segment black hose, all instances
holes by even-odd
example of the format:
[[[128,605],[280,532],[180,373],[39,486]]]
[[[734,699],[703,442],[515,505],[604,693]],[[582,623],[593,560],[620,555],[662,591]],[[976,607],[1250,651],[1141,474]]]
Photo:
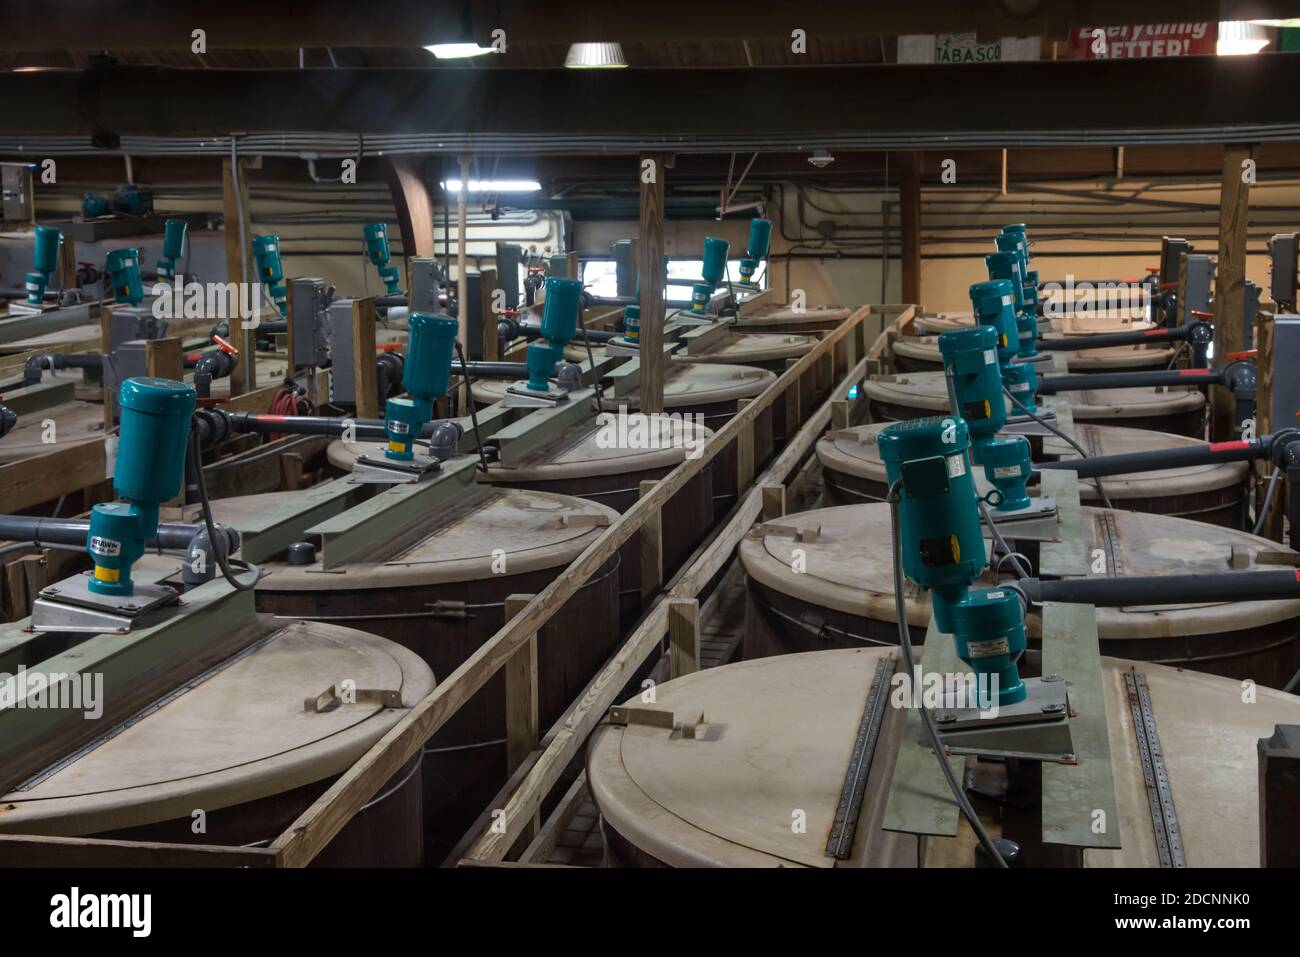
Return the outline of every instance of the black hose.
[[[1200,603],[1294,599],[1300,596],[1300,571],[1290,568],[1275,570],[1258,570],[1160,576],[1125,576],[1114,578],[1099,577],[1046,580],[1033,578],[1023,579],[1018,583],[1027,599],[1035,603],[1052,601],[1110,607],[1183,604],[1192,599]]]
[[[240,582],[231,570],[225,549],[218,545],[219,539],[206,486],[201,457],[199,429],[192,428],[190,434],[190,452],[195,465],[196,483],[206,529],[219,567],[228,584],[238,591],[249,591],[254,589],[261,576],[260,568],[250,562],[241,562],[252,574],[251,580]]]

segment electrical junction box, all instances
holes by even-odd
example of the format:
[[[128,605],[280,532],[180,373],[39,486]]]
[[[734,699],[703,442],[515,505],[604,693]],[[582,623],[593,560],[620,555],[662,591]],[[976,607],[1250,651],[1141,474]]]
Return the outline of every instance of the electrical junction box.
[[[357,386],[355,372],[353,330],[353,299],[339,299],[329,304],[326,315],[326,326],[330,349],[329,399],[333,404],[355,405]]]
[[[1295,426],[1299,421],[1295,416],[1300,410],[1300,376],[1295,375],[1295,370],[1300,368],[1300,315],[1276,315],[1273,321],[1273,365],[1271,423],[1272,430]]]
[[[1295,305],[1297,286],[1298,259],[1297,233],[1273,235],[1268,242],[1268,250],[1271,264],[1270,287],[1270,299],[1275,303]]]
[[[294,370],[323,366],[328,358],[329,334],[327,319],[330,291],[324,280],[319,278],[299,278],[291,280],[292,294],[292,306],[287,321],[291,331],[292,353],[290,357],[291,366]]]

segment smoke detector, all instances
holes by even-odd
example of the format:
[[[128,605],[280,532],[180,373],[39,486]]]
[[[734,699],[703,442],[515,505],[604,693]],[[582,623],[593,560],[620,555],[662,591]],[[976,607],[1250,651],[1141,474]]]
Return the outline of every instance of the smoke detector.
[[[822,169],[834,162],[834,156],[826,149],[819,148],[814,150],[813,154],[809,157],[808,162],[819,169]]]

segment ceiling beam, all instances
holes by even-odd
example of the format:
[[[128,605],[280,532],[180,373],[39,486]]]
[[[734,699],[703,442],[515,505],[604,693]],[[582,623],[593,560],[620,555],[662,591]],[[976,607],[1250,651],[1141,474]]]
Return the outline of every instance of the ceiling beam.
[[[118,136],[192,136],[305,131],[369,137],[369,150],[404,148],[420,152],[547,153],[633,152],[649,143],[683,153],[739,148],[806,151],[819,146],[850,149],[1057,146],[1062,149],[1128,143],[1300,140],[1300,124],[1287,91],[1300,88],[1300,57],[1287,55],[1094,62],[1014,62],[971,65],[845,66],[675,71],[419,70],[199,70],[117,66],[76,72],[0,74],[0,102],[7,104],[0,151],[9,152],[30,133],[95,138],[96,145],[112,149]],[[537,103],[569,103],[564,110],[538,110]],[[401,143],[381,140],[398,133],[415,138]],[[352,152],[358,143],[349,140],[338,151]]]
[[[208,49],[278,49],[340,47],[413,47],[466,37],[487,44],[494,29],[506,30],[507,43],[568,43],[578,41],[706,41],[788,37],[795,28],[804,29],[809,37],[879,36],[974,31],[987,36],[1064,36],[1070,27],[1294,17],[1297,5],[1283,0],[1002,0],[974,3],[969,0],[925,0],[904,4],[865,3],[860,0],[835,0],[813,4],[793,4],[786,0],[749,0],[743,5],[677,0],[656,0],[652,15],[637,4],[592,0],[567,0],[558,14],[555,5],[528,0],[392,0],[381,5],[335,0],[265,2],[248,0],[175,4],[174,0],[103,0],[79,5],[73,17],[63,5],[42,0],[7,0],[0,50],[20,52],[56,49],[103,50],[189,50],[193,29],[204,29]]]

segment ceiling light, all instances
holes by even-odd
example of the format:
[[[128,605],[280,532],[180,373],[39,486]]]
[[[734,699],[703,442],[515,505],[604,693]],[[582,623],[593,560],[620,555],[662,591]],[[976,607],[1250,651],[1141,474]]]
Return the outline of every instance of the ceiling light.
[[[507,193],[534,192],[541,189],[541,184],[533,180],[478,180],[470,179],[468,185],[468,192]],[[462,187],[462,182],[458,179],[448,179],[440,184],[445,191],[452,193],[459,193]]]
[[[598,69],[625,68],[627,64],[620,44],[616,42],[584,42],[571,44],[567,53],[564,67],[574,69]]]
[[[1223,21],[1218,24],[1217,54],[1221,56],[1230,55],[1246,55],[1258,53],[1269,44],[1269,37],[1265,27],[1245,21]]]
[[[483,47],[474,42],[454,42],[428,45],[423,48],[439,59],[457,59],[468,58],[496,52],[493,47]]]

